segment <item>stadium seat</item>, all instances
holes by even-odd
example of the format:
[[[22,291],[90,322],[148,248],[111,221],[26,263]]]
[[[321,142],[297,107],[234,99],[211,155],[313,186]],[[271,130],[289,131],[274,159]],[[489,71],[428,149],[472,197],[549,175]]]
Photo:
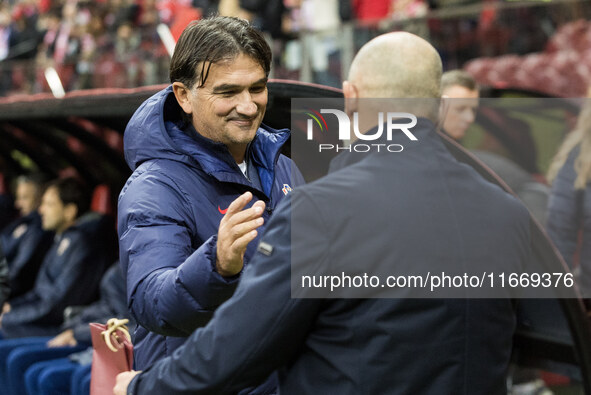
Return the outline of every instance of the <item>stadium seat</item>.
[[[111,192],[109,186],[105,184],[101,184],[96,186],[93,192],[91,204],[91,210],[95,212],[103,214],[108,216],[112,216],[114,212],[112,203],[111,198]]]

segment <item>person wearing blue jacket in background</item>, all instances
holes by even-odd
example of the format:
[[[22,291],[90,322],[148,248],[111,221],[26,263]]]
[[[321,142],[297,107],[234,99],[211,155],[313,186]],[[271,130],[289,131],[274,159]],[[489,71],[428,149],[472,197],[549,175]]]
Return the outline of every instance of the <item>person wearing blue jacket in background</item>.
[[[60,332],[64,317],[64,308],[74,304],[84,305],[97,299],[100,279],[108,264],[108,252],[102,250],[104,247],[97,232],[101,228],[99,219],[88,213],[89,198],[83,186],[73,178],[57,179],[49,184],[43,195],[42,202],[39,210],[42,218],[43,229],[55,232],[55,237],[49,250],[45,257],[35,281],[34,287],[28,292],[5,303],[0,320],[0,327],[5,338],[33,336],[55,335]]]
[[[105,323],[112,318],[126,319],[129,313],[127,308],[124,275],[117,261],[103,275],[100,285],[100,299],[87,306],[76,306],[80,310],[69,315],[62,327],[63,331],[58,335],[52,338],[39,338],[35,341],[30,341],[19,348],[18,353],[12,352],[9,357],[6,370],[11,390],[15,394],[27,393],[32,394],[62,394],[66,393],[79,394],[80,392],[71,388],[71,379],[75,372],[85,370],[90,377],[90,362],[92,358],[91,335],[89,323]],[[88,387],[84,392],[88,395]],[[133,327],[132,321],[128,326]]]
[[[243,271],[255,250],[260,228],[282,198],[304,180],[290,159],[280,153],[289,136],[289,130],[275,130],[262,124],[267,102],[267,78],[270,70],[271,52],[262,35],[244,20],[228,17],[214,17],[192,23],[185,29],[176,45],[170,68],[171,85],[142,103],[129,122],[124,135],[125,157],[133,173],[120,193],[118,209],[118,229],[120,245],[120,261],[127,278],[127,293],[130,312],[138,324],[134,337],[135,367],[142,369],[173,353],[195,329],[205,325],[219,306],[232,296]]]
[[[16,180],[16,196],[15,205],[20,213],[20,217],[8,225],[0,234],[0,241],[10,268],[11,299],[17,297],[29,291],[33,286],[40,266],[46,253],[50,246],[53,238],[53,232],[47,231],[42,228],[41,219],[38,210],[44,188],[44,181],[41,175],[21,175]]]
[[[112,258],[108,250],[104,234],[108,222],[102,217],[88,211],[90,200],[85,188],[80,182],[71,177],[50,182],[44,193],[39,211],[41,215],[43,228],[55,232],[53,243],[43,261],[33,288],[28,292],[5,303],[0,318],[1,332],[4,337],[0,342],[0,388],[6,388],[5,393],[12,393],[8,384],[7,366],[10,362],[12,351],[27,344],[37,343],[41,337],[43,343],[62,331],[65,310],[68,306],[89,304],[97,299],[100,280]]]

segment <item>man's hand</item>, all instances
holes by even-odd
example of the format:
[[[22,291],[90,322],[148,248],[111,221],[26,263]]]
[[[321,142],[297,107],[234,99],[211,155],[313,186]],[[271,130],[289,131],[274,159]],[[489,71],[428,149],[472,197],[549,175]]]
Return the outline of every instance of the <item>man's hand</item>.
[[[64,331],[48,341],[47,344],[48,347],[52,348],[56,347],[75,346],[77,345],[77,341],[74,337],[74,333],[72,329],[67,329],[69,330]]]
[[[126,395],[128,386],[131,381],[137,374],[141,373],[141,371],[129,371],[127,372],[123,372],[117,375],[116,380],[116,384],[113,390],[113,395]]]
[[[222,219],[218,231],[216,267],[219,274],[225,277],[233,276],[241,271],[243,266],[243,259],[248,243],[255,239],[257,235],[256,229],[264,223],[262,216],[265,207],[265,203],[261,201],[257,201],[250,208],[243,210],[247,203],[251,201],[252,197],[252,192],[246,192],[231,203],[228,208],[226,213]]]
[[[2,311],[0,314],[0,329],[2,326],[2,319],[6,313],[10,312],[11,308],[11,305],[7,302],[6,301],[2,307]]]

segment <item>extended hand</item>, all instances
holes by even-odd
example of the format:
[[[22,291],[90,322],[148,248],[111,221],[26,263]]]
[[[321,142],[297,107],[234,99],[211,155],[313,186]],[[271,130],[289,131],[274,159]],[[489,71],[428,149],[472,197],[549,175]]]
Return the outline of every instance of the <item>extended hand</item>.
[[[127,372],[123,372],[117,375],[116,380],[116,384],[113,390],[113,395],[126,395],[129,384],[132,380],[137,374],[141,373],[141,371],[129,371]]]
[[[261,201],[257,201],[250,208],[243,210],[247,203],[252,200],[252,192],[246,192],[231,203],[228,208],[226,213],[222,219],[218,231],[216,267],[219,274],[226,277],[232,276],[240,272],[243,266],[243,259],[248,243],[255,239],[257,235],[257,228],[264,224],[264,220],[262,216],[265,207],[265,203]]]
[[[47,346],[51,348],[55,347],[76,346],[77,342],[74,336],[72,328],[64,331],[48,341]]]
[[[0,314],[0,329],[2,325],[2,319],[5,315],[5,314],[10,312],[11,310],[11,305],[7,302],[6,301],[2,307],[2,311]]]

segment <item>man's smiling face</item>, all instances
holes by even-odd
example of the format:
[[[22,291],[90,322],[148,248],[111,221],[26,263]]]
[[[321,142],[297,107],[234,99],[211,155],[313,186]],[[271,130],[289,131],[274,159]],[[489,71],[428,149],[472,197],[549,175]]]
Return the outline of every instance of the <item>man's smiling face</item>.
[[[188,104],[183,109],[191,115],[192,123],[198,133],[207,138],[226,145],[234,157],[243,155],[247,145],[252,141],[263,119],[267,103],[267,76],[259,63],[247,55],[241,54],[233,59],[212,63],[205,83],[201,86],[196,85],[187,92]]]

